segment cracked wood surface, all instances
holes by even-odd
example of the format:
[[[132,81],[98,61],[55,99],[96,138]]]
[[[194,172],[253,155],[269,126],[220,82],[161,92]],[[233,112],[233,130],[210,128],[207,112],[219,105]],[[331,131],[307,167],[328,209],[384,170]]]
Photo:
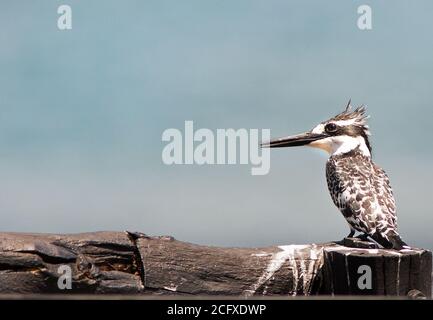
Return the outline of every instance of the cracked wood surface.
[[[178,241],[170,237],[150,237],[142,233],[122,232],[96,232],[67,235],[9,233],[0,233],[0,294],[32,294],[36,293],[53,294],[71,293],[92,294],[188,295],[256,296],[319,295],[381,295],[402,296],[411,295],[415,297],[431,296],[431,279],[432,259],[431,252],[419,249],[405,252],[377,249],[373,244],[355,239],[347,239],[342,243],[276,246],[263,248],[227,248],[203,246]],[[60,265],[69,265],[72,271],[72,290],[60,290],[57,285]],[[371,289],[360,289],[358,285],[360,265],[368,265],[372,271]]]

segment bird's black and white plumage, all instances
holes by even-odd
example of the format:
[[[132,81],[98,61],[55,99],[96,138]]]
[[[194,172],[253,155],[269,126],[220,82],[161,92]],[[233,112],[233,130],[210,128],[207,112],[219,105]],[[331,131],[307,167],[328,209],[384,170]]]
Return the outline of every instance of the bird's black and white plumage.
[[[358,148],[346,153],[330,157],[326,165],[326,175],[329,190],[334,203],[342,213],[349,225],[352,231],[350,235],[353,235],[355,230],[364,233],[386,248],[390,248],[403,249],[406,245],[400,238],[397,232],[397,221],[394,197],[388,178],[384,170],[372,162],[370,157],[366,156]]]
[[[306,145],[326,150],[330,155],[326,165],[326,175],[328,188],[334,203],[342,213],[349,225],[351,230],[349,236],[353,236],[356,231],[360,232],[366,237],[370,237],[384,247],[400,250],[410,248],[400,237],[397,231],[397,222],[395,201],[388,177],[384,171],[371,160],[371,146],[369,140],[369,129],[367,123],[368,118],[365,114],[366,109],[362,106],[352,111],[349,100],[345,111],[330,119],[321,123],[310,131],[303,134],[275,139],[262,145],[266,147],[282,147]]]

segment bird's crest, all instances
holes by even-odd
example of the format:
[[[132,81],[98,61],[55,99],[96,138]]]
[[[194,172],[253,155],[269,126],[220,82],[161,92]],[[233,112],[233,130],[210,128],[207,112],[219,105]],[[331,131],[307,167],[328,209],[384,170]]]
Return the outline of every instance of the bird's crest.
[[[349,100],[346,107],[344,111],[338,114],[326,122],[334,121],[332,122],[347,122],[353,125],[358,126],[363,128],[367,134],[369,134],[367,122],[367,120],[369,117],[366,113],[366,106],[362,105],[354,109],[353,110],[351,104],[351,100]]]

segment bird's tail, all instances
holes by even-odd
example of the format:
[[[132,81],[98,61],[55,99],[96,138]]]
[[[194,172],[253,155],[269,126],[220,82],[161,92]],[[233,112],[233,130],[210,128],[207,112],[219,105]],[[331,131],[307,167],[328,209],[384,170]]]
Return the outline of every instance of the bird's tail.
[[[373,241],[374,240],[385,248],[388,249],[402,250],[405,249],[411,249],[411,247],[404,242],[401,238],[398,233],[394,231],[391,231],[386,234],[386,237],[381,234],[382,233],[376,232],[376,233],[372,235]]]

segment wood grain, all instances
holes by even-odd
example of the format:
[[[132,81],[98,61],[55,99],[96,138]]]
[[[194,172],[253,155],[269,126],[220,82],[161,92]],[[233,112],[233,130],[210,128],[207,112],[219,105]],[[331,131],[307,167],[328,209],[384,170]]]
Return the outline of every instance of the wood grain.
[[[241,297],[335,295],[408,296],[416,298],[431,297],[432,253],[421,249],[403,252],[391,250],[377,249],[374,244],[356,239],[346,239],[342,242],[331,242],[323,244],[291,245],[256,248],[227,248],[204,246],[178,241],[169,236],[151,237],[142,233],[122,232],[96,232],[67,235],[11,233],[0,233],[0,294],[107,294],[163,296],[237,296]],[[68,265],[72,272],[72,290],[58,288],[59,266]],[[367,265],[372,271],[371,288],[360,288],[358,282],[361,276],[360,267]]]

